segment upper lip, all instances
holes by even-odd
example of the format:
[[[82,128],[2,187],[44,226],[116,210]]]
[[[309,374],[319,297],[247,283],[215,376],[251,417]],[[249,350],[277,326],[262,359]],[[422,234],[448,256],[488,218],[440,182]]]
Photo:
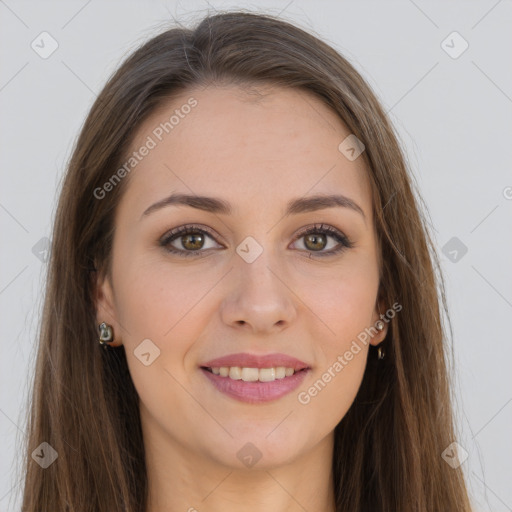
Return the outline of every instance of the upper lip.
[[[296,358],[280,353],[275,353],[264,355],[257,355],[246,353],[236,353],[214,359],[206,362],[200,366],[209,368],[218,367],[236,367],[259,368],[264,368],[281,367],[292,368],[296,371],[309,368],[306,363]]]

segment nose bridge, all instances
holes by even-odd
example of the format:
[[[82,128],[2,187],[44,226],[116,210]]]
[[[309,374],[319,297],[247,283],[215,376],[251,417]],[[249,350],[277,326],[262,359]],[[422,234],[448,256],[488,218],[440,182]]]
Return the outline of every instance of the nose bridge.
[[[247,237],[237,246],[234,261],[236,265],[232,274],[233,284],[230,288],[231,292],[226,299],[223,310],[224,321],[231,324],[238,323],[249,324],[256,330],[265,330],[270,329],[277,324],[289,323],[294,316],[293,295],[285,284],[283,278],[280,274],[281,264],[277,256],[278,252],[269,247],[265,246],[253,237]],[[264,239],[267,241],[272,237],[268,236]]]
[[[277,252],[270,245],[270,235],[265,240],[264,245],[252,237],[247,237],[236,249],[238,260],[236,265],[238,271],[237,273],[240,291],[249,293],[255,297],[262,296],[268,301],[274,300],[285,292],[282,282],[278,278],[281,266],[277,256]]]

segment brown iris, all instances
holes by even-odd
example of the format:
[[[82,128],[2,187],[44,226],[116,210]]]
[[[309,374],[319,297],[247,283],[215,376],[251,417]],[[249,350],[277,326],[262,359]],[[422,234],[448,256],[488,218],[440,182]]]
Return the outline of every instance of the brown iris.
[[[189,233],[181,236],[182,240],[182,244],[185,249],[196,250],[201,249],[204,243],[204,235],[201,233]]]
[[[304,236],[304,242],[307,248],[314,251],[320,250],[325,247],[326,240],[326,236],[322,234],[309,234]]]

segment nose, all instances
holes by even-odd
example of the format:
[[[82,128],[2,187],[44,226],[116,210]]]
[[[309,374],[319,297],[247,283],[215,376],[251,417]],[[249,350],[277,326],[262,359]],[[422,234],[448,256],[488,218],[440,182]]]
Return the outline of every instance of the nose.
[[[221,306],[221,316],[224,323],[229,326],[250,331],[254,334],[269,334],[278,332],[290,326],[296,316],[295,296],[279,267],[264,251],[254,262],[248,263],[239,258],[230,274],[231,281],[228,293]]]

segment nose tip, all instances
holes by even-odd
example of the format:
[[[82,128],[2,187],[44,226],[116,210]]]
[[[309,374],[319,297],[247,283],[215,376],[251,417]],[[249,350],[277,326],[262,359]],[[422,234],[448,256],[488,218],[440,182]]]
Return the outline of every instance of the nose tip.
[[[269,332],[277,328],[281,329],[290,324],[295,316],[295,310],[293,303],[292,294],[287,286],[285,286],[268,265],[263,262],[257,266],[253,263],[246,268],[240,267],[239,272],[232,275],[233,287],[223,303],[222,314],[224,323],[241,328],[251,328],[255,331],[262,332]]]

